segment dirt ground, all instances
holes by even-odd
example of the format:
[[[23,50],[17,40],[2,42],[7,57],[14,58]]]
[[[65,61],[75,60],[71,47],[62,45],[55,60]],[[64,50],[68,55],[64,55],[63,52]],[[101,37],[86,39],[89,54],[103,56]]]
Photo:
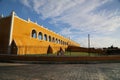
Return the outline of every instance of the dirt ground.
[[[0,80],[120,80],[120,63],[107,63],[91,64],[30,64],[14,63],[0,63]]]

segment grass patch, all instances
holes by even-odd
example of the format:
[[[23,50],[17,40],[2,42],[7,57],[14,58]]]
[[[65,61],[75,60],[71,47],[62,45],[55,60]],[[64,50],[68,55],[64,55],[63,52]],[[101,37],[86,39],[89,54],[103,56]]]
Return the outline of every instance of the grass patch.
[[[98,56],[97,53],[93,53],[81,52],[67,52],[63,55],[68,56]]]
[[[98,54],[97,53],[93,53],[81,52],[65,52],[63,56],[98,56]],[[57,53],[53,53],[55,54],[51,53],[49,54],[26,54],[26,56],[37,56],[35,57],[40,56],[57,56]]]

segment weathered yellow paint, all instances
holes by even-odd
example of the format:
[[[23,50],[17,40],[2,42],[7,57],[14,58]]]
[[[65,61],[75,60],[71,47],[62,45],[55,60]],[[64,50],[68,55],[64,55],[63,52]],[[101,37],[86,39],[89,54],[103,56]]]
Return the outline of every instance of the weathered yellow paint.
[[[11,29],[9,28],[12,27],[12,32],[11,36],[12,34],[11,50],[11,54],[16,54],[20,55],[31,54],[39,54],[54,53],[58,52],[60,49],[60,48],[64,50],[65,52],[65,50],[69,45],[76,46],[80,46],[79,44],[60,35],[58,35],[58,34],[43,27],[39,25],[38,24],[31,21],[27,21],[22,19],[17,16],[14,15],[13,20],[14,20],[13,22],[13,26],[11,26],[7,24],[2,24],[0,23],[0,29],[3,29],[3,25],[4,27],[4,31],[0,31],[0,40],[2,40],[1,37],[2,39],[7,32],[8,38],[7,37],[8,41],[10,37],[10,34],[9,34]],[[49,42],[48,40],[47,41],[43,40],[39,40],[38,38],[38,34],[40,31],[43,35],[46,34],[47,36],[47,40],[51,35],[51,39],[52,41],[53,37],[58,40],[62,41],[62,43],[52,42],[53,41]],[[37,38],[33,38],[32,35],[32,30],[35,30],[37,33]],[[1,23],[5,23],[12,22],[2,18],[1,20],[0,18],[0,21],[3,20],[5,20]],[[10,27],[6,29],[8,30],[6,31],[5,32],[6,25]],[[8,20],[12,20],[11,17],[12,16],[6,17],[10,19]],[[2,42],[4,43],[0,43],[1,44],[6,44],[6,42]],[[9,43],[7,40],[7,44]],[[64,41],[64,45],[63,43]],[[7,48],[7,45],[6,46]]]

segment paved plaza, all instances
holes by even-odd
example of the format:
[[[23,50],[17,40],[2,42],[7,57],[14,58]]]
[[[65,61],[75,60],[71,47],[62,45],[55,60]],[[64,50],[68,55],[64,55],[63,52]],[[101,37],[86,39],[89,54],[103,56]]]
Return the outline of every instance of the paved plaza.
[[[107,63],[91,64],[29,64],[13,63],[0,63],[0,80],[120,80],[120,63]]]

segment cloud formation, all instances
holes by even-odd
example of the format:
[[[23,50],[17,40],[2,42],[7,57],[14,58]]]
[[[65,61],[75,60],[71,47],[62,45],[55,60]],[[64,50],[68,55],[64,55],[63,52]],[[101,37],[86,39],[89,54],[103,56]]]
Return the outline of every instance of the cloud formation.
[[[73,36],[77,35],[88,34],[88,33],[99,34],[93,37],[97,38],[96,39],[92,41],[97,42],[95,43],[94,44],[99,45],[97,44],[96,44],[101,42],[101,38],[104,43],[104,45],[108,45],[110,43],[106,44],[106,41],[111,39],[112,43],[114,41],[111,37],[107,38],[105,36],[101,36],[98,38],[97,36],[101,34],[103,35],[107,35],[115,32],[120,26],[120,13],[119,8],[110,8],[112,9],[106,8],[102,8],[109,3],[109,4],[115,1],[113,0],[58,0],[60,1],[56,0],[21,0],[22,3],[26,6],[32,9],[38,14],[42,15],[42,19],[48,19],[52,20],[49,22],[52,24],[62,25],[60,24],[65,24],[69,25],[69,27],[65,27],[58,33],[64,34],[62,35],[74,37],[74,39],[78,41],[78,42],[81,41]],[[81,37],[81,39],[85,40],[85,37]]]

